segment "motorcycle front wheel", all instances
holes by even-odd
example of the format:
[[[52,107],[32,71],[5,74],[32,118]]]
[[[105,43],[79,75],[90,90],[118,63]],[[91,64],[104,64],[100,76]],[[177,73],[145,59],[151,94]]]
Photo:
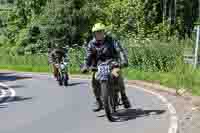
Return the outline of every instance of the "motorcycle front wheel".
[[[114,102],[115,98],[114,100],[114,96],[112,90],[113,89],[110,89],[108,81],[104,81],[102,82],[101,83],[101,87],[103,100],[105,112],[107,117],[109,121],[114,122],[118,120],[120,118],[116,117],[112,116],[112,115],[116,110],[115,111],[116,107],[116,104]]]
[[[66,72],[66,74],[64,74],[64,79],[63,77],[64,82],[64,86],[68,86],[69,82],[68,84],[69,76]]]
[[[59,85],[62,86],[63,84],[63,78],[62,73],[59,72],[58,77],[57,77]]]

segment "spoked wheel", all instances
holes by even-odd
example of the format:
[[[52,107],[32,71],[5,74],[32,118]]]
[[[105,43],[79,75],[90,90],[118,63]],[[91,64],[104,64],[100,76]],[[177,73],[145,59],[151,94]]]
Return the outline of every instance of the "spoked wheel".
[[[63,84],[63,80],[62,73],[59,72],[58,77],[58,82],[61,87]]]
[[[67,86],[68,86],[68,82],[69,78],[68,74],[64,74],[64,80],[63,78],[64,82],[64,85]]]
[[[120,101],[118,92],[117,94],[116,92],[113,96],[113,104],[114,102],[113,108],[115,114],[117,111],[117,109],[120,105]]]
[[[111,89],[109,89],[108,83],[107,81],[103,81],[101,84],[102,93],[104,105],[105,112],[107,117],[109,121],[114,122],[118,121],[120,119],[119,117],[115,117],[112,115],[116,110],[116,105],[114,101],[114,96]]]

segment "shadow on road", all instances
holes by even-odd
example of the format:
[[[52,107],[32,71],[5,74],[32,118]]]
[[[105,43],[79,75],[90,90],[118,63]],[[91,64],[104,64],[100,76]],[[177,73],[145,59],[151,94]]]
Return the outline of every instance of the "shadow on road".
[[[122,109],[124,110],[119,110],[118,112],[114,114],[115,116],[124,117],[128,119],[129,120],[135,119],[139,117],[142,117],[154,115],[160,115],[166,112],[165,110],[150,110],[136,109]]]
[[[126,120],[130,120],[135,119],[139,117],[144,117],[154,115],[160,115],[166,112],[165,110],[151,110],[135,109],[121,109],[123,110],[119,110],[115,113],[112,115],[117,116],[122,118],[126,118]],[[100,117],[105,117],[105,115],[101,115],[103,116],[97,116]]]
[[[14,74],[11,72],[0,72],[0,76],[5,75]]]
[[[80,82],[78,83],[69,83],[68,86],[74,86],[82,84],[86,84],[84,82]]]
[[[10,85],[9,88],[14,88],[12,89],[17,88],[23,88],[25,86],[21,85]]]
[[[13,81],[26,79],[30,79],[33,77],[26,76],[22,76],[16,75],[13,73],[0,73],[0,82]]]
[[[6,103],[11,102],[18,102],[25,101],[33,99],[32,97],[24,97],[20,96],[16,96],[12,98],[8,97],[4,98],[5,99],[1,101],[0,104],[6,102]],[[1,106],[0,105],[0,107],[1,107]]]
[[[8,106],[4,105],[0,105],[0,110],[2,108],[6,108]]]
[[[34,99],[31,97],[26,97],[16,96],[14,97],[10,100],[6,101],[9,102],[18,102]]]

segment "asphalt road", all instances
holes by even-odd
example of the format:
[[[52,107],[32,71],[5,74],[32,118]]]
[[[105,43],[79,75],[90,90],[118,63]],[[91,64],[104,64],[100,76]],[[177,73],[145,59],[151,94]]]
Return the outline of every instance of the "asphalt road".
[[[134,88],[127,88],[127,93],[133,106],[132,109],[126,110],[121,110],[119,115],[122,117],[129,117],[129,120],[124,122],[118,122],[112,123],[108,121],[104,115],[104,111],[96,113],[92,112],[94,102],[94,98],[90,86],[89,81],[85,80],[70,80],[70,87],[60,87],[52,77],[48,75],[13,73],[0,73],[0,82],[6,84],[14,89],[16,93],[16,96],[9,100],[4,99],[4,104],[0,103],[0,133],[168,133],[170,123],[169,116],[170,116],[166,106],[157,97],[142,90]]]

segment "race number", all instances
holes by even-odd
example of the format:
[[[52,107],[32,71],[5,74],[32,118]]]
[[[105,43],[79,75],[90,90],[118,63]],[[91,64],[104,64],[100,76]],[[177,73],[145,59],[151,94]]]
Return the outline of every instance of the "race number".
[[[109,65],[101,65],[99,66],[98,67],[98,72],[102,75],[108,75],[109,72],[110,74],[110,69]]]

